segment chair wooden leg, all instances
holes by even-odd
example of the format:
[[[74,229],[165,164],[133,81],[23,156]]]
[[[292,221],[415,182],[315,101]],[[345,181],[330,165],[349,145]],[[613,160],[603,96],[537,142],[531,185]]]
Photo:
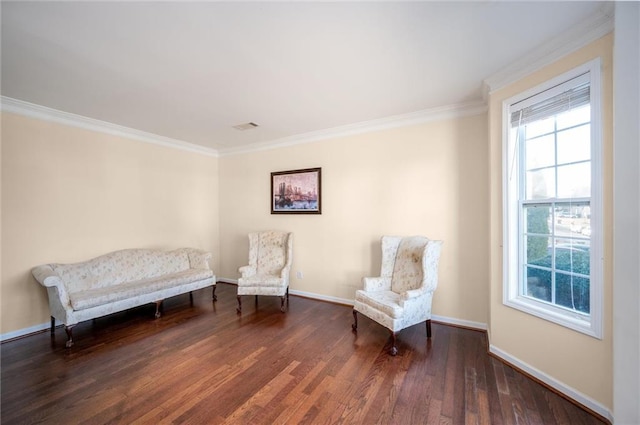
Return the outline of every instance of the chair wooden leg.
[[[189,292],[190,302],[190,306],[193,307],[193,296],[192,291]]]
[[[255,295],[255,306],[257,309],[258,303],[258,295]]]
[[[354,323],[352,325],[352,330],[353,332],[357,332],[357,312],[354,308],[352,312],[353,313],[354,321]]]
[[[431,338],[432,334],[431,327],[431,319],[428,319],[426,322],[426,326],[427,338]]]
[[[391,333],[392,337],[392,345],[390,349],[389,354],[392,356],[396,356],[398,351],[396,344],[396,333],[392,331]]]
[[[241,307],[242,309],[241,300],[241,296],[239,295],[237,295],[238,306],[236,310],[237,310],[237,313],[241,313]]]
[[[212,291],[212,297],[213,301],[217,301],[217,295],[215,294],[216,288],[217,285],[215,283],[212,288],[213,288]]]
[[[283,314],[286,310],[285,305],[286,299],[286,295],[283,295],[281,298],[281,311]]]
[[[162,300],[158,300],[160,301],[156,301],[156,307],[155,318],[157,319],[161,317],[161,312]]]
[[[51,317],[51,326],[50,331],[51,335],[54,335],[55,333],[55,319],[52,315]]]
[[[67,347],[65,348],[70,348],[74,344],[72,336],[72,332],[73,326],[65,326],[65,330],[68,338],[65,345]]]

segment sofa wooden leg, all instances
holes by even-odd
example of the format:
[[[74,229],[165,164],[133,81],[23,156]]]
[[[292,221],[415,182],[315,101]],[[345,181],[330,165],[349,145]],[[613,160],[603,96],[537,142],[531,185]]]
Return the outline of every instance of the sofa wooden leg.
[[[431,319],[428,319],[426,322],[426,326],[427,338],[431,338],[432,334],[431,327]]]
[[[65,345],[67,349],[74,345],[72,334],[72,332],[73,326],[65,326],[65,330],[68,338]]]
[[[190,306],[193,307],[193,296],[192,291],[189,292],[190,302]]]
[[[236,310],[237,310],[237,313],[241,313],[242,306],[241,303],[241,296],[239,295],[237,295],[237,298],[238,306]]]
[[[353,314],[354,322],[352,325],[352,331],[357,333],[357,312],[354,308],[352,312]]]
[[[392,339],[392,345],[390,350],[389,353],[392,356],[396,356],[398,351],[396,344],[396,333],[392,331],[391,333]]]
[[[212,291],[212,297],[213,301],[217,301],[217,295],[215,294],[216,288],[217,285],[215,283],[212,288],[213,288]]]
[[[255,295],[255,306],[257,309],[258,303],[258,295]]]
[[[52,315],[51,317],[51,326],[50,331],[51,335],[54,335],[55,333],[55,319]]]
[[[157,319],[161,317],[161,312],[162,300],[158,301],[156,301],[156,307],[155,318]]]

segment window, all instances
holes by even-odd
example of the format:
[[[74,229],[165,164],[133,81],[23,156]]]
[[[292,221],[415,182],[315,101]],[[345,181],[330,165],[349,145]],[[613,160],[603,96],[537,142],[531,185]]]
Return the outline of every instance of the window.
[[[505,101],[503,105],[504,140],[503,161],[504,208],[504,304],[601,339],[602,283],[602,231],[600,105],[600,60],[594,60],[555,79]]]

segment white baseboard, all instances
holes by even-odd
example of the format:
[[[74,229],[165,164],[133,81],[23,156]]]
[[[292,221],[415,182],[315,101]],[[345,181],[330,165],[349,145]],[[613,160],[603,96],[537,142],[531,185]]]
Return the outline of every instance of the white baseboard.
[[[293,295],[297,295],[302,297],[324,301],[332,302],[333,303],[351,306],[355,305],[354,304],[354,300],[345,299],[326,295],[291,289],[289,292]]]
[[[330,296],[298,290],[290,289],[289,292],[292,295],[296,295],[307,298],[325,301],[346,305],[353,306],[354,302],[353,300],[346,299]],[[218,278],[217,281],[220,282],[237,285],[237,279],[222,278]]]
[[[219,282],[231,284],[237,285],[237,279],[221,278],[217,278],[217,282]]]
[[[586,395],[563,383],[528,364],[490,344],[489,351],[496,356],[502,359],[509,364],[518,368],[554,389],[579,403],[610,421],[610,423],[614,423],[612,412],[604,406]]]
[[[443,316],[436,315],[432,315],[432,320],[443,323],[468,328],[487,331],[487,324],[485,323],[478,322],[461,319],[454,318]]]
[[[13,339],[36,333],[50,328],[50,322],[40,324],[36,325],[26,328],[1,334],[0,335],[0,341],[4,341]]]

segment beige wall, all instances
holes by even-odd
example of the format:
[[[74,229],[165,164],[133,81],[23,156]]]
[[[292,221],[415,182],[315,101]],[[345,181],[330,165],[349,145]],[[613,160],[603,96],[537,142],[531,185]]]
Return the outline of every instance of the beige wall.
[[[608,35],[553,64],[517,82],[491,94],[489,104],[491,210],[490,216],[491,228],[490,242],[491,260],[490,340],[492,345],[549,376],[593,399],[611,411],[612,404],[612,175],[612,35]],[[502,305],[503,290],[502,281],[502,147],[502,101],[565,72],[599,56],[602,58],[603,135],[604,146],[604,236],[605,250],[604,273],[604,339],[599,340]]]
[[[46,291],[31,277],[30,268],[41,263],[82,261],[116,249],[143,247],[170,249],[185,246],[201,248],[214,252],[214,270],[218,272],[218,158],[178,150],[7,113],[2,113],[2,209],[1,333],[13,332],[48,322],[49,316]]]
[[[362,276],[379,276],[381,235],[423,235],[444,241],[440,272],[440,285],[434,299],[433,314],[487,324],[488,304],[488,198],[487,115],[481,115],[447,120],[259,152],[220,157],[221,266],[219,276],[236,280],[238,267],[246,264],[248,253],[247,232],[269,229],[287,230],[294,232],[294,260],[291,278],[291,289],[351,301],[356,289],[360,289]],[[270,172],[322,166],[322,215],[270,215]],[[303,279],[296,278],[296,271],[303,272]]]

